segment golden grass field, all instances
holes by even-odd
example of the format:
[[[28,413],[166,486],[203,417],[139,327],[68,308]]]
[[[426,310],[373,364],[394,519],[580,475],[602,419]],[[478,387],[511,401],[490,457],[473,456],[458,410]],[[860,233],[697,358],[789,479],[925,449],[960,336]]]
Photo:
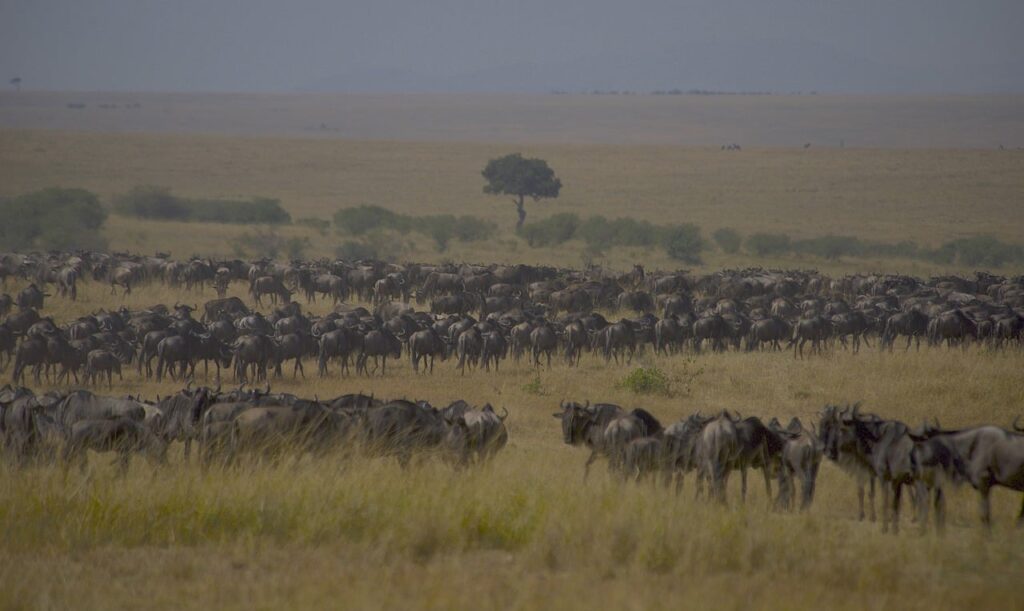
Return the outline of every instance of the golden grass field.
[[[638,360],[663,369],[673,381],[674,395],[637,396],[616,386],[630,370],[586,355],[580,369],[503,363],[501,372],[458,375],[452,363],[439,363],[434,375],[415,377],[406,360],[375,379],[339,377],[273,380],[274,389],[323,398],[356,391],[444,403],[457,398],[509,409],[510,444],[491,466],[459,474],[433,459],[404,472],[392,461],[326,458],[204,474],[174,449],[170,468],[155,471],[138,458],[125,479],[117,479],[106,457],[92,456],[88,478],[56,467],[0,468],[0,608],[684,608],[1020,608],[1024,531],[1013,528],[1021,495],[996,490],[992,535],[979,527],[976,493],[967,487],[951,495],[949,533],[920,536],[905,505],[902,534],[884,537],[878,523],[858,522],[854,481],[826,461],[813,508],[805,515],[769,512],[759,473],[751,476],[748,502],[740,507],[738,476],[730,482],[728,510],[693,499],[693,477],[680,496],[649,485],[620,485],[598,463],[586,485],[581,480],[586,451],[564,445],[553,413],[562,399],[606,401],[650,409],[666,424],[697,410],[812,420],[826,403],[864,401],[864,408],[913,424],[937,415],[944,426],[1010,422],[1024,411],[1022,351],[924,349],[881,354],[876,347],[855,356],[841,351],[799,362],[790,354],[732,353]],[[580,243],[534,250],[512,234],[515,214],[510,201],[483,195],[480,171],[488,158],[515,151],[547,159],[566,185],[554,202],[528,203],[529,221],[557,212],[635,217],[658,223],[695,222],[708,237],[719,226],[811,237],[832,233],[929,245],[985,232],[1014,243],[1024,235],[1024,152],[995,148],[1022,139],[1018,96],[918,98],[851,97],[691,98],[549,96],[545,98],[260,97],[103,94],[0,97],[0,197],[55,185],[85,187],[107,199],[136,185],[163,185],[186,197],[278,197],[294,218],[329,218],[338,207],[373,203],[409,214],[475,214],[499,223],[503,234],[494,244],[458,244],[442,254],[421,238],[382,236],[401,259],[540,263],[579,267],[585,254]],[[234,257],[231,239],[254,228],[138,221],[111,216],[105,231],[113,249]],[[758,258],[708,251],[702,269],[752,265],[817,268],[829,273],[893,271],[923,275],[966,270],[906,260]],[[145,285],[126,298],[87,282],[75,304],[53,297],[44,311],[62,321],[104,307],[201,302],[214,297]],[[640,261],[649,269],[678,267],[659,250],[617,249],[596,260],[621,271]],[[110,393],[155,397],[180,385],[142,381],[128,370]],[[309,256],[331,256],[339,236],[296,225],[278,231],[310,239]],[[99,101],[141,99],[144,112],[135,119],[93,108]],[[77,95],[91,105],[82,115],[63,107]],[[718,143],[742,142],[742,152],[719,151]]]
[[[81,186],[108,199],[137,185],[162,185],[189,197],[277,197],[294,218],[330,219],[337,208],[370,203],[408,214],[474,214],[499,223],[498,243],[454,243],[442,254],[427,240],[400,236],[387,243],[400,259],[540,263],[581,266],[585,254],[582,242],[570,242],[560,247],[532,248],[513,235],[514,207],[507,198],[483,195],[480,172],[487,159],[515,150],[547,159],[566,185],[557,200],[528,203],[528,222],[558,212],[628,216],[662,224],[693,222],[701,227],[706,238],[718,227],[732,227],[746,235],[757,231],[784,232],[797,239],[834,234],[891,242],[910,239],[930,248],[952,239],[987,233],[1016,244],[1024,232],[1024,152],[969,150],[764,149],[739,151],[636,145],[512,145],[438,142],[390,142],[168,134],[127,134],[0,130],[0,195],[14,195],[49,186]],[[182,258],[191,255],[234,256],[231,239],[253,227],[150,222],[111,216],[105,229],[113,248],[142,252],[167,251]],[[951,271],[974,271],[910,260],[783,258],[766,260],[712,250],[704,254],[705,269],[752,265],[817,268],[833,273],[892,271],[922,275]],[[596,261],[623,269],[640,260],[651,268],[678,267],[660,250],[618,248]],[[281,235],[307,237],[312,244],[306,256],[331,256],[340,239],[333,231],[298,226],[281,229]]]
[[[648,484],[622,484],[608,477],[600,462],[585,485],[581,480],[586,451],[563,445],[559,423],[551,417],[561,399],[601,400],[650,409],[667,424],[696,410],[739,409],[743,414],[812,420],[825,403],[864,400],[865,408],[915,424],[934,415],[950,427],[988,422],[1006,426],[1024,410],[1023,355],[1018,351],[928,349],[880,353],[875,347],[855,356],[845,352],[799,361],[790,354],[705,353],[694,358],[642,356],[639,364],[660,366],[673,380],[674,396],[638,396],[616,386],[630,369],[587,355],[578,371],[558,363],[549,371],[506,361],[500,374],[473,372],[461,378],[451,362],[439,363],[434,376],[414,376],[407,361],[389,367],[387,377],[339,377],[273,380],[274,389],[323,398],[349,392],[426,399],[440,405],[457,398],[509,408],[510,444],[490,467],[457,474],[434,458],[403,472],[394,461],[359,459],[346,463],[339,455],[204,474],[174,450],[170,468],[154,471],[140,456],[124,480],[117,479],[107,457],[92,455],[87,478],[73,471],[65,477],[58,466],[0,470],[0,584],[0,607],[110,608],[267,608],[284,606],[364,608],[665,608],[670,607],[763,608],[1009,608],[1017,604],[1024,551],[1024,532],[1013,527],[1021,496],[1001,490],[994,494],[995,527],[990,536],[979,525],[974,490],[960,489],[950,499],[950,529],[946,536],[920,535],[904,506],[904,531],[896,537],[880,534],[880,523],[858,522],[853,480],[829,463],[823,465],[815,504],[807,515],[769,512],[760,474],[752,473],[747,504],[740,507],[738,475],[730,483],[728,510],[694,500],[692,476],[680,496]],[[196,302],[212,297],[157,287],[139,288],[124,301],[91,282],[76,303],[52,299],[47,310],[62,321],[103,305]],[[145,382],[129,371],[110,393],[154,396],[173,391],[178,384]]]

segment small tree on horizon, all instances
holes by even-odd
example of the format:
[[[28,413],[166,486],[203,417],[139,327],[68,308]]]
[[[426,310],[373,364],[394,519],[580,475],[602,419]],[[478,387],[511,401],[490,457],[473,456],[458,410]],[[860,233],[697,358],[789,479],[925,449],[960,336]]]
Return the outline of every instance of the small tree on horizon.
[[[20,87],[22,82],[22,78],[17,76],[12,78],[11,78],[9,82],[11,85],[15,87],[16,91],[20,91]]]
[[[543,198],[557,198],[562,184],[545,160],[537,158],[523,158],[520,152],[489,160],[482,174],[488,183],[483,189],[485,193],[497,195],[512,195],[518,215],[516,231],[520,231],[525,221],[526,215],[524,204],[525,198],[529,197],[537,201]]]

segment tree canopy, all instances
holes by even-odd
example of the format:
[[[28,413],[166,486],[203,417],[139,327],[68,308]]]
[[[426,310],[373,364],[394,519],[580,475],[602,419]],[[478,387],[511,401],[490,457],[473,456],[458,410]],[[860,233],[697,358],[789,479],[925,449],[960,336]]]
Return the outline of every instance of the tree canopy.
[[[83,189],[48,188],[5,200],[0,200],[0,214],[6,221],[0,225],[0,242],[10,249],[25,250],[34,248],[55,249],[90,248],[104,248],[106,243],[99,232],[108,215],[96,195]]]
[[[537,201],[543,198],[558,198],[562,184],[545,160],[537,158],[524,158],[519,152],[490,160],[482,172],[487,183],[482,190],[488,194],[513,196],[518,215],[517,231],[521,229],[526,217],[524,200],[528,197]]]

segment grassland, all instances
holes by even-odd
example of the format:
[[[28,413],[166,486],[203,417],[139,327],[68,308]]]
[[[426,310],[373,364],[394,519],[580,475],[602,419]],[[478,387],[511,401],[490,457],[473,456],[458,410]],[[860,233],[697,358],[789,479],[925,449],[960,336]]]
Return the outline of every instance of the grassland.
[[[673,382],[674,395],[636,396],[616,384],[630,371],[588,356],[577,371],[558,363],[550,370],[507,362],[500,374],[477,372],[460,377],[451,363],[441,363],[433,376],[415,376],[404,361],[383,378],[274,379],[274,389],[324,397],[355,391],[426,399],[440,405],[457,398],[509,408],[510,445],[491,467],[458,474],[433,459],[403,472],[391,461],[331,457],[203,474],[196,465],[185,465],[176,447],[169,468],[155,471],[139,458],[125,479],[117,479],[105,458],[93,454],[88,478],[56,467],[0,468],[0,607],[113,608],[335,606],[349,608],[530,608],[805,607],[884,608],[1012,607],[1016,603],[1024,551],[1024,532],[1012,527],[1021,497],[999,490],[995,496],[996,526],[990,537],[977,524],[975,492],[961,489],[950,498],[951,530],[945,537],[919,536],[904,510],[904,534],[883,537],[878,524],[856,521],[856,497],[851,479],[829,463],[823,466],[814,507],[806,516],[768,512],[760,476],[751,477],[747,505],[739,506],[738,476],[730,484],[728,511],[694,500],[692,477],[680,496],[648,485],[622,485],[608,477],[599,464],[588,483],[580,482],[586,452],[562,445],[559,424],[550,416],[562,398],[601,400],[650,409],[668,423],[696,410],[740,409],[744,414],[813,420],[824,403],[864,400],[866,408],[913,423],[936,415],[947,427],[990,422],[1006,425],[1024,408],[1024,390],[1019,377],[1024,357],[1019,351],[970,350],[870,351],[797,361],[789,354],[706,354],[693,358],[643,356],[638,363],[663,368]],[[122,301],[91,282],[76,303],[53,299],[48,310],[61,320]],[[194,294],[153,287],[139,289],[123,302],[130,307],[202,299]],[[145,382],[131,373],[110,392],[154,396],[172,391],[176,384]]]
[[[913,424],[937,415],[946,426],[1009,422],[1024,410],[1023,353],[977,349],[882,353],[875,349],[798,361],[788,354],[705,354],[695,358],[639,358],[666,371],[675,393],[637,397],[617,384],[630,371],[587,356],[580,369],[504,364],[501,373],[460,375],[446,362],[431,376],[415,376],[404,361],[379,378],[274,379],[274,388],[320,398],[358,391],[444,403],[457,398],[509,408],[510,445],[491,467],[459,474],[430,459],[404,472],[391,462],[330,457],[204,474],[173,451],[171,467],[155,471],[138,459],[125,479],[116,479],[106,459],[93,455],[88,478],[47,465],[20,471],[0,466],[0,608],[638,608],[1010,608],[1019,606],[1024,533],[1012,527],[1021,496],[996,491],[992,536],[978,526],[974,491],[961,488],[950,498],[950,532],[918,536],[913,525],[896,537],[882,535],[878,524],[859,522],[851,478],[825,463],[814,506],[805,516],[770,512],[758,476],[751,479],[749,502],[740,507],[735,477],[727,510],[694,501],[692,477],[680,496],[646,485],[619,485],[598,466],[587,484],[580,482],[586,452],[565,446],[552,414],[561,399],[602,400],[649,409],[668,423],[696,410],[740,409],[744,414],[812,419],[825,403],[864,400],[866,408]],[[659,223],[694,222],[708,235],[720,226],[809,237],[833,233],[885,241],[914,240],[923,246],[982,233],[1019,243],[1024,232],[1024,153],[1013,149],[1023,139],[1020,97],[873,98],[824,96],[752,98],[577,96],[518,97],[196,96],[115,94],[0,94],[0,197],[56,185],[84,187],[108,198],[141,184],[165,185],[185,197],[278,197],[294,218],[328,218],[342,205],[376,204],[409,214],[475,214],[499,223],[505,232],[492,244],[457,244],[442,254],[418,237],[377,235],[396,259],[542,263],[577,266],[589,255],[579,243],[534,250],[512,235],[512,203],[482,195],[480,171],[488,158],[516,150],[549,160],[566,185],[558,201],[527,204],[531,220],[556,212],[629,216]],[[113,248],[234,257],[233,239],[250,229],[220,225],[146,222],[111,216],[105,230]],[[960,269],[904,260],[759,259],[710,251],[703,268],[750,265],[820,268],[829,273],[893,271],[924,275]],[[124,298],[88,282],[76,303],[51,298],[44,313],[63,321],[105,307],[201,302],[212,297],[147,286]],[[659,250],[617,249],[596,261],[622,269],[637,261],[651,268],[677,267]],[[292,225],[280,233],[310,239],[309,256],[331,255],[340,238],[332,231]],[[128,372],[110,393],[154,396],[174,391],[176,384],[147,382]],[[742,152],[719,151],[719,143],[742,142]]]
[[[513,235],[514,209],[506,199],[483,195],[480,171],[487,159],[514,150],[548,159],[566,185],[558,200],[528,204],[530,220],[556,212],[634,217],[660,223],[694,222],[709,236],[718,227],[733,227],[746,234],[757,231],[784,232],[795,238],[839,234],[889,242],[911,240],[932,248],[948,240],[985,233],[1016,243],[1024,232],[1019,210],[1024,204],[1024,152],[971,150],[762,149],[727,152],[713,148],[589,145],[513,145],[440,142],[396,142],[266,138],[181,134],[125,134],[0,130],[0,195],[12,195],[52,185],[81,186],[108,198],[141,184],[167,185],[183,196],[219,198],[262,196],[279,198],[294,218],[329,218],[339,207],[371,203],[409,214],[475,214],[499,223],[504,230],[498,244],[456,244],[441,254],[426,240],[388,237],[388,252],[399,258],[436,261],[442,259],[579,265],[587,254],[578,242],[555,248],[532,249]],[[178,256],[235,254],[230,240],[248,229],[228,226],[148,222],[112,217],[106,231],[113,247],[138,251],[167,250]],[[858,270],[899,271],[924,275],[941,271],[972,271],[907,260],[758,259],[712,251],[705,255],[706,268],[753,264],[820,268],[837,273]],[[661,250],[616,249],[596,260],[621,268],[639,260],[651,267],[674,267]],[[281,233],[310,238],[309,255],[331,255],[340,238],[332,232],[294,226]]]

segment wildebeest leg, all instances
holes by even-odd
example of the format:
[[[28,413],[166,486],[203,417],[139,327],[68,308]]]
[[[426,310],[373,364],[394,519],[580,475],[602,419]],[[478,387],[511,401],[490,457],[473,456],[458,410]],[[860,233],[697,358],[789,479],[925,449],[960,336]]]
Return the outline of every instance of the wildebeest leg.
[[[770,508],[772,503],[772,493],[770,477],[768,468],[764,467],[766,468],[762,468],[762,472],[765,484],[766,490],[766,495],[768,507]]]
[[[747,469],[745,466],[740,469],[741,477],[741,504],[745,504],[745,501],[747,489]]]
[[[943,534],[945,531],[945,498],[943,488],[940,486],[936,488],[934,501],[935,507],[935,513],[936,529],[939,534]],[[1022,511],[1024,511],[1024,505],[1022,505]]]
[[[864,505],[865,485],[864,478],[858,477],[856,484],[857,488],[857,492],[859,509],[859,520],[863,521],[865,517]]]
[[[586,482],[589,472],[591,464],[596,460],[598,456],[597,452],[592,450],[592,451],[586,462],[584,466],[584,470],[583,481]]]
[[[123,477],[127,475],[130,462],[130,450],[126,448],[118,450],[118,456],[116,460],[118,471],[118,476]]]
[[[897,481],[893,483],[894,490],[891,509],[892,513],[892,530],[893,534],[898,534],[899,530],[900,510],[902,491],[903,486],[901,482]]]
[[[184,441],[184,449],[183,454],[184,462],[187,464],[190,458],[191,442],[191,437],[186,437]]]
[[[889,530],[889,524],[891,516],[890,509],[890,488],[883,483],[882,488],[882,497],[883,495],[882,504],[882,532],[886,534]]]
[[[870,521],[875,522],[877,518],[875,509],[876,487],[876,477],[873,475],[869,475],[869,499]]]

